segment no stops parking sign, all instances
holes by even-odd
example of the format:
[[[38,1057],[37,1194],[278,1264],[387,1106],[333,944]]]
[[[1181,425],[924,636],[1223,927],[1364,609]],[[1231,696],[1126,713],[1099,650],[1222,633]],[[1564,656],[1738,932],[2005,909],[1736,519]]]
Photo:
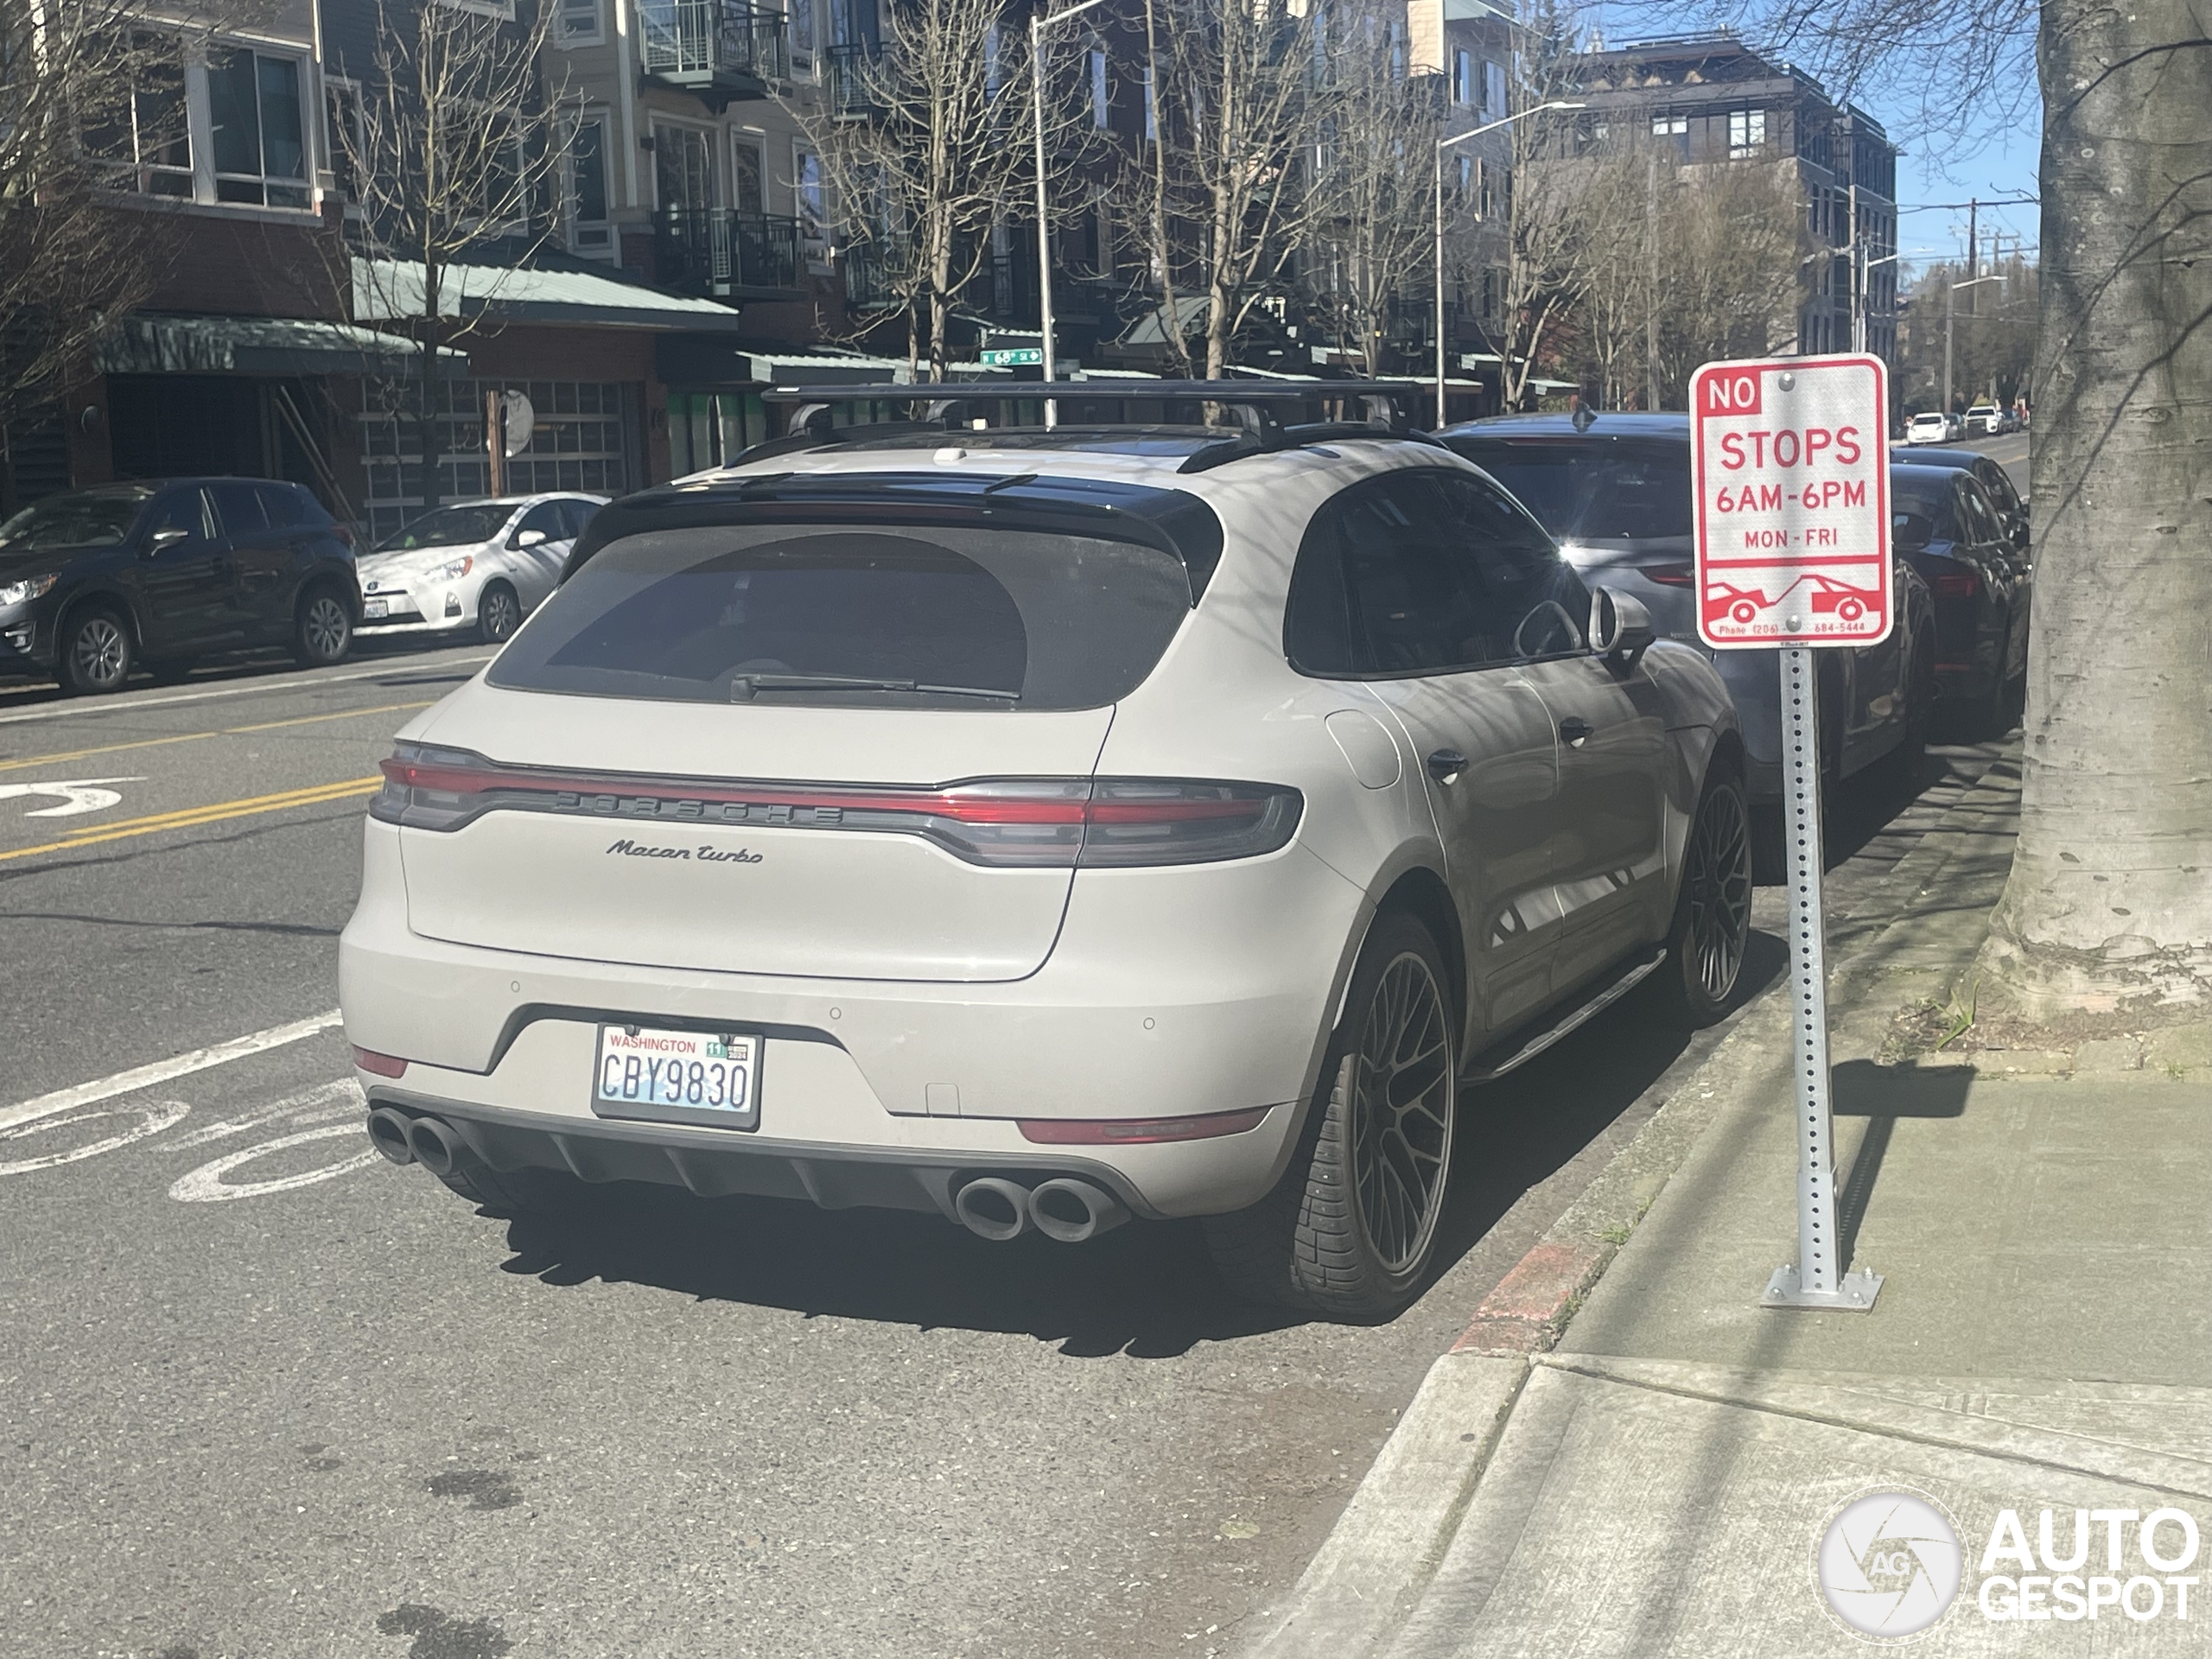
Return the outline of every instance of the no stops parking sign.
[[[1692,382],[1696,572],[1700,637],[1714,648],[1873,644],[1887,637],[1893,621],[1886,423],[1886,370],[1877,357],[1840,356],[1710,363],[1698,370]]]
[[[1798,1261],[1776,1269],[1761,1300],[1765,1307],[1866,1312],[1872,1307],[1883,1277],[1847,1261],[1839,1227],[1827,1023],[1821,809],[1821,741],[1815,649],[1867,645],[1886,639],[1894,624],[1885,364],[1871,356],[1712,362],[1698,370],[1690,385],[1695,495],[1695,575],[1700,637],[1713,648],[1778,648],[1781,802],[1789,893],[1790,982],[1795,1008],[1792,1076],[1798,1141]]]

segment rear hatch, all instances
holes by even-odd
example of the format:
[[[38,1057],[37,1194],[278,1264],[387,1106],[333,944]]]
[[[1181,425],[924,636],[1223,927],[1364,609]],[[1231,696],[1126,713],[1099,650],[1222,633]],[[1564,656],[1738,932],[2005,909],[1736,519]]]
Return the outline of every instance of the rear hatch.
[[[601,516],[612,535],[540,609],[480,683],[465,690],[391,763],[375,814],[400,824],[410,927],[429,938],[543,955],[685,969],[906,980],[1002,981],[1034,972],[1052,951],[1092,811],[1093,772],[1118,701],[1151,672],[1194,602],[1187,566],[1164,548],[968,512],[919,526],[889,513],[797,514],[746,505],[714,524],[675,524],[625,503]]]

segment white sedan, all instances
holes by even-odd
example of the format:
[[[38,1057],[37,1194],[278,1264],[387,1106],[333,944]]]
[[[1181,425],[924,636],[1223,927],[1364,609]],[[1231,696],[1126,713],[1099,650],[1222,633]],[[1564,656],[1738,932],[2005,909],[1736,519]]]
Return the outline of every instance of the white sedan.
[[[607,498],[585,494],[564,493],[471,500],[446,505],[418,518],[359,558],[357,569],[363,596],[362,636],[472,629],[485,643],[501,643],[553,591],[575,537]]]

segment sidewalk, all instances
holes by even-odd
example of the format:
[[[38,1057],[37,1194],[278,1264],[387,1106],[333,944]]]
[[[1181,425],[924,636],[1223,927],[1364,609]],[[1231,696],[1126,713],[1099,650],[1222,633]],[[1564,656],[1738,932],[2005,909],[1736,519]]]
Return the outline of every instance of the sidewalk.
[[[2212,1557],[2182,1565],[2183,1522],[2164,1519],[2145,1556],[2135,1517],[2177,1508],[2212,1547],[2212,1024],[2060,1051],[1922,1052],[2003,885],[2016,785],[2000,767],[1898,869],[1913,890],[1897,917],[1831,974],[1842,1228],[1852,1261],[1887,1275],[1872,1313],[1800,1313],[1759,1306],[1769,1274],[1795,1255],[1796,1139],[1788,1082],[1788,1007],[1763,1004],[1508,1281],[1430,1382],[1257,1653],[1345,1659],[1500,1659],[1511,1655],[1783,1659],[1864,1653],[1873,1644],[1840,1623],[1815,1580],[1815,1553],[1834,1511],[1868,1489],[1909,1489],[1934,1498],[1956,1525],[1956,1599],[1913,1647],[1922,1655],[2212,1654]],[[1942,1541],[1884,1548],[1858,1530],[1825,1575],[1860,1618],[1894,1613],[1906,1596],[1942,1599]],[[2029,1549],[2050,1510],[2054,1563],[1985,1559],[2003,1510],[2016,1512]],[[2088,1559],[2075,1560],[2075,1510],[2123,1513],[2086,1521]]]

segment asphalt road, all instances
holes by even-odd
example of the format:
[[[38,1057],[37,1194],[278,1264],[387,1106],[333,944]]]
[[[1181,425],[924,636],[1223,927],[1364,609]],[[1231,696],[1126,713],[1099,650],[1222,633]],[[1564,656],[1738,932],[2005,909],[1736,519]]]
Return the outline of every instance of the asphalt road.
[[[1467,1100],[1444,1272],[1418,1306],[1380,1329],[1291,1323],[1223,1295],[1188,1225],[1129,1226],[1086,1247],[987,1244],[931,1218],[611,1192],[557,1224],[498,1223],[367,1151],[334,1010],[335,938],[355,899],[362,804],[392,730],[479,664],[481,651],[361,658],[315,675],[248,665],[94,702],[0,693],[0,950],[12,988],[0,1057],[0,1656],[192,1659],[606,1659],[609,1656],[1201,1656],[1225,1651],[1241,1619],[1295,1578],[1421,1381],[1487,1290],[1719,1037],[1688,1037],[1637,995],[1534,1065]],[[1987,750],[1932,756],[1918,799],[1838,801],[1828,902],[1838,917],[1985,766]],[[1779,893],[1762,891],[1751,971],[1764,984],[1780,972]]]

